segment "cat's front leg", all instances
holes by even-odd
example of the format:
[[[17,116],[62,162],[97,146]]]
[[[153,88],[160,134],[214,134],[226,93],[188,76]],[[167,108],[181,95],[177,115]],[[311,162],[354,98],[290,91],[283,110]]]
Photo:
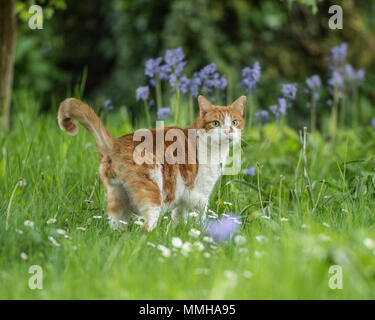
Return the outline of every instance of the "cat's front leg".
[[[171,217],[174,224],[176,227],[183,219],[183,221],[185,225],[187,223],[187,219],[188,213],[186,209],[180,208],[176,208],[172,210],[172,212]]]

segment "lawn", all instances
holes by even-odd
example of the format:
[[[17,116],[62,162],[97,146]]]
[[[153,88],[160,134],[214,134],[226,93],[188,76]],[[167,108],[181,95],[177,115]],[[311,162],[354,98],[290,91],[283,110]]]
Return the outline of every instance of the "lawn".
[[[58,128],[55,112],[36,114],[37,100],[30,95],[21,95],[15,102],[12,129],[9,134],[0,136],[0,261],[0,299],[279,299],[375,299],[375,217],[374,213],[375,187],[374,162],[375,134],[370,126],[364,126],[337,130],[335,139],[327,139],[318,132],[307,132],[303,146],[303,133],[289,127],[283,121],[271,122],[261,130],[259,126],[245,129],[242,146],[242,172],[235,176],[224,176],[213,192],[209,208],[220,215],[231,212],[241,216],[242,224],[236,236],[223,243],[207,243],[203,228],[194,217],[190,217],[187,224],[174,227],[168,212],[160,221],[156,229],[147,235],[137,224],[130,223],[126,230],[111,230],[106,220],[104,187],[98,177],[98,156],[95,150],[93,138],[82,128],[77,136],[71,137]],[[133,131],[124,108],[120,106],[103,118],[108,129],[116,137]],[[29,289],[29,268],[33,265],[41,266],[43,273],[43,289]],[[343,272],[342,289],[329,288],[329,279],[336,274],[329,272],[331,266],[340,266]],[[192,244],[191,250],[173,249],[172,242],[174,236]],[[243,175],[243,168],[256,166],[259,162],[259,176]],[[171,249],[169,256],[157,248],[159,244]],[[192,228],[200,230],[200,235],[196,238],[189,233]],[[194,245],[198,240],[205,247]]]

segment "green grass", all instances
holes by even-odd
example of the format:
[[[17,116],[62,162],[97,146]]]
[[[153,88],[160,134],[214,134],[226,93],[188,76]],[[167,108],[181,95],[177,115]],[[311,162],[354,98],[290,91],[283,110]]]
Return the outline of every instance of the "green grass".
[[[240,213],[244,221],[239,233],[246,238],[246,243],[238,245],[231,241],[219,245],[214,249],[200,239],[206,247],[203,251],[193,250],[185,257],[177,250],[168,258],[162,257],[161,252],[147,243],[161,244],[171,248],[171,237],[179,237],[184,241],[194,242],[188,231],[193,227],[202,228],[191,219],[188,224],[174,228],[168,213],[155,230],[147,235],[136,225],[131,225],[127,231],[112,231],[104,219],[106,205],[103,186],[100,180],[95,184],[98,167],[98,158],[92,138],[82,127],[77,137],[69,136],[58,129],[55,114],[38,115],[33,113],[35,101],[29,99],[18,99],[14,109],[13,128],[8,135],[0,135],[0,299],[7,299],[214,299],[375,299],[375,248],[370,249],[364,245],[364,238],[375,239],[374,223],[375,179],[373,158],[375,147],[375,135],[371,129],[363,126],[356,129],[339,130],[335,143],[326,141],[319,133],[308,135],[306,153],[299,163],[302,146],[297,132],[286,126],[271,124],[266,127],[260,139],[259,127],[245,132],[243,144],[243,167],[261,165],[260,182],[264,211],[272,217],[268,220],[260,217],[261,210],[257,187],[257,177],[242,176],[224,176],[212,195],[210,208],[218,213],[231,212]],[[133,130],[123,109],[106,117],[106,126],[113,135],[118,136]],[[44,275],[43,290],[31,290],[28,286],[30,265],[41,265]],[[341,265],[343,272],[343,290],[333,290],[328,287],[329,269],[333,265]],[[26,185],[17,187],[9,211],[9,229],[5,229],[9,200],[19,178],[25,179]],[[303,173],[305,165],[309,176],[312,196],[315,206],[321,190],[319,203],[313,211],[309,193],[306,188],[308,182]],[[56,233],[56,229],[66,229],[69,239]],[[61,246],[55,247],[47,237],[52,235]],[[34,228],[24,226],[24,220],[33,220]],[[285,177],[279,198],[280,174]],[[47,225],[45,221],[55,217],[56,223]],[[85,203],[92,193],[93,204]],[[22,251],[28,255],[27,261],[21,258]],[[279,213],[289,221],[280,222]],[[230,201],[234,206],[223,205],[223,201]],[[102,215],[103,219],[93,219],[94,215]],[[265,240],[259,242],[257,236],[263,236]],[[209,258],[204,257],[205,252],[211,253]],[[85,232],[76,228],[85,227]]]

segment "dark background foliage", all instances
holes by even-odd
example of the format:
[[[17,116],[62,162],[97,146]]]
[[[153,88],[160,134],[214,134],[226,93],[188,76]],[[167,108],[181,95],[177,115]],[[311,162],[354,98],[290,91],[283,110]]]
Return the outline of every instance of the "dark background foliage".
[[[184,1],[180,0],[139,0],[135,1],[117,0],[96,0],[84,1],[66,0],[66,7],[56,8],[53,17],[44,21],[44,30],[29,30],[26,22],[19,19],[14,90],[27,88],[33,91],[47,109],[72,93],[75,85],[81,82],[86,69],[87,75],[84,98],[101,105],[108,97],[116,105],[127,105],[132,111],[138,105],[135,99],[135,89],[146,82],[144,74],[144,63],[148,58],[163,55],[166,49],[182,46],[188,59],[187,71],[188,75],[210,62],[215,62],[219,70],[229,78],[229,87],[237,87],[241,69],[257,60],[261,63],[263,70],[259,93],[260,104],[271,105],[279,93],[280,82],[301,82],[307,76],[318,73],[326,80],[327,68],[324,58],[330,47],[344,41],[349,43],[349,61],[355,68],[366,67],[367,79],[374,78],[375,32],[375,2],[347,0],[339,1],[321,1],[317,3],[318,12],[314,13],[311,6],[295,1],[255,0],[223,0],[219,1],[201,0]],[[344,30],[332,30],[328,29],[329,5],[341,4],[344,11]],[[365,85],[363,91],[374,103],[375,97],[372,88]],[[305,106],[297,106],[297,112],[304,113]]]

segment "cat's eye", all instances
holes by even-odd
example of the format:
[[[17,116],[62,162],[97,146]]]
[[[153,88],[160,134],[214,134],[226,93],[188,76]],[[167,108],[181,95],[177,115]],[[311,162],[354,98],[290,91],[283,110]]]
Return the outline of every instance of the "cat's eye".
[[[233,126],[237,126],[238,125],[238,121],[237,120],[233,120],[232,123]]]
[[[215,127],[219,127],[220,126],[220,122],[218,120],[214,120],[212,123]]]

